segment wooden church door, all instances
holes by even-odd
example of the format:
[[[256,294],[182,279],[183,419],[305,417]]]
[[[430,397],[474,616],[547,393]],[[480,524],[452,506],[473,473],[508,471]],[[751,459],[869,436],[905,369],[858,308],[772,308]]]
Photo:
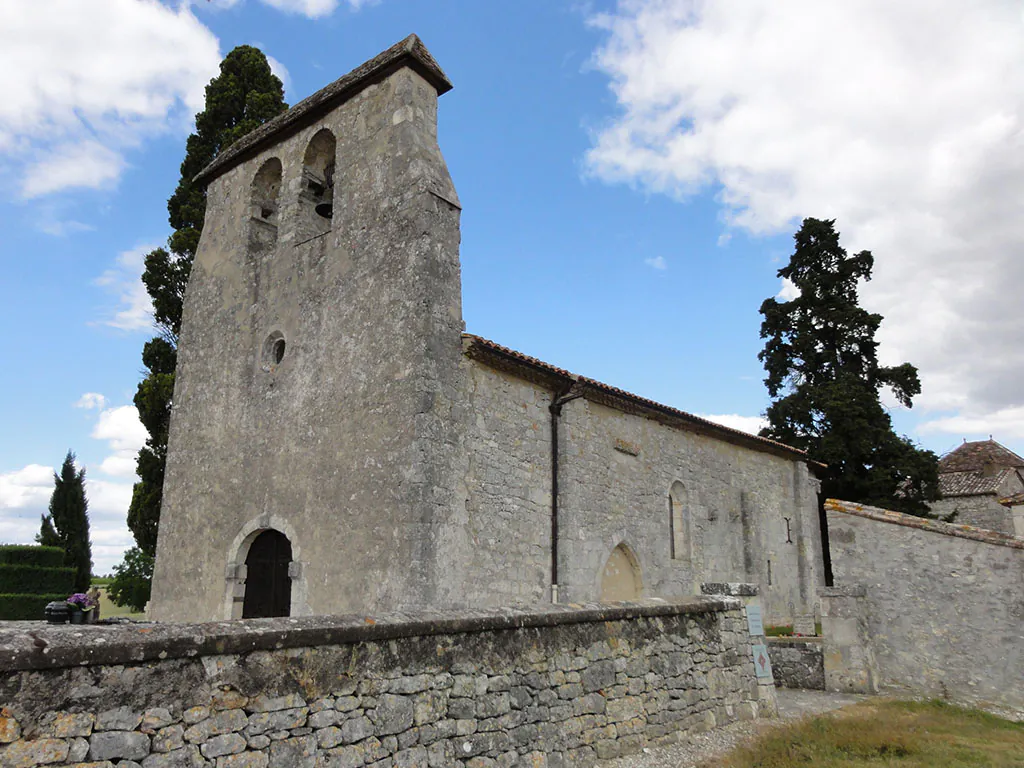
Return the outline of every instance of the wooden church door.
[[[266,530],[258,535],[251,545],[246,560],[246,579],[242,618],[290,616],[291,581],[288,571],[292,556],[291,546],[287,537],[275,530]]]

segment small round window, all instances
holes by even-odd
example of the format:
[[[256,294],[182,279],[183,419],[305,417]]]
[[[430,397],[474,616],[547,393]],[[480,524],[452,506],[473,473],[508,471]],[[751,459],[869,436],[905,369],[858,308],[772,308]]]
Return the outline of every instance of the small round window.
[[[286,342],[282,333],[278,331],[275,331],[267,337],[263,347],[263,358],[265,366],[275,366],[281,364],[285,356],[286,350]]]

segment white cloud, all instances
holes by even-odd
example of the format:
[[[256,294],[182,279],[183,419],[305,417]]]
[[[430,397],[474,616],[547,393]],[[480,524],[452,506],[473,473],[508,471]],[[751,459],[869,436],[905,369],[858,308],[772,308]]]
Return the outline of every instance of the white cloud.
[[[789,278],[782,278],[780,289],[776,296],[776,298],[784,302],[787,302],[799,297],[801,294],[800,290]]]
[[[74,407],[88,409],[97,409],[101,410],[105,407],[106,400],[105,396],[98,393],[89,392],[84,394],[74,403]]]
[[[135,478],[136,457],[140,448],[145,444],[148,434],[139,419],[136,407],[127,405],[101,411],[91,435],[94,439],[107,441],[112,452],[99,466],[100,471],[112,476]]]
[[[756,435],[760,430],[768,425],[767,420],[762,417],[754,416],[745,416],[737,414],[697,414],[702,418],[741,431]]]
[[[118,302],[117,308],[109,310],[101,323],[125,331],[147,330],[152,331],[154,322],[153,317],[152,301],[141,279],[144,268],[145,255],[157,246],[145,244],[121,253],[117,258],[115,267],[106,271],[94,280],[94,284],[104,288],[116,297]]]
[[[86,466],[86,493],[89,505],[90,535],[95,573],[106,574],[121,560],[124,550],[134,543],[126,524],[135,478],[135,456],[147,437],[146,430],[139,421],[136,408],[130,405],[105,408],[106,398],[100,393],[86,393],[74,406],[101,409],[90,437],[106,442],[109,453],[97,466]],[[40,528],[40,516],[46,513],[50,496],[53,490],[53,468],[31,463],[22,469],[0,474],[0,543],[32,543]],[[116,479],[107,479],[104,474]]]
[[[910,361],[919,367],[924,390],[916,405],[983,422],[997,435],[1016,428],[1013,413],[1023,404],[1024,348],[1019,344],[1024,308],[1009,288],[1024,282],[1024,221],[1017,210],[1024,185],[1024,51],[1020,5],[1000,0],[920,0],[831,3],[818,0],[620,0],[615,11],[593,19],[608,37],[595,56],[595,65],[609,76],[620,111],[596,136],[587,164],[594,175],[683,198],[704,189],[716,190],[728,226],[758,233],[793,232],[803,216],[836,218],[847,250],[872,249],[876,259],[874,279],[861,290],[865,306],[884,315],[880,353],[885,363]]]
[[[281,80],[285,93],[291,88],[291,78],[290,73],[286,66],[275,57],[265,54],[272,73]]]
[[[663,270],[667,270],[668,265],[665,259],[661,255],[656,257],[644,259],[644,263],[656,270],[662,271]]]
[[[1024,406],[1015,406],[997,410],[991,413],[966,412],[959,415],[931,420],[923,424],[919,429],[922,433],[947,433],[965,437],[978,438],[993,435],[998,439],[1024,438]]]
[[[0,151],[22,179],[21,194],[28,199],[72,187],[101,187],[115,182],[127,165],[123,154],[149,136],[165,131],[202,107],[206,82],[216,73],[220,57],[216,36],[195,18],[185,3],[174,9],[155,0],[49,0],[45,2],[0,2],[0,66],[6,74],[4,98],[0,102]]]
[[[0,474],[0,509],[14,509],[47,504],[53,488],[53,469],[37,464],[30,464],[22,469]]]

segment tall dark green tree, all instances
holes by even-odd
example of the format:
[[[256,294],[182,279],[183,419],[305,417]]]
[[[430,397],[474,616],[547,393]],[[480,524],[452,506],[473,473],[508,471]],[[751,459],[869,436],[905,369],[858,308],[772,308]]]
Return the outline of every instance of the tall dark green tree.
[[[59,546],[64,549],[64,565],[75,568],[74,588],[76,592],[85,592],[90,588],[92,563],[89,532],[88,505],[85,490],[85,468],[76,470],[74,453],[68,451],[59,474],[54,473],[54,489],[49,502],[48,515],[43,517],[41,531],[36,540],[43,544]]]
[[[823,495],[921,515],[929,513],[926,503],[938,496],[937,457],[894,432],[889,414],[880,401],[880,392],[887,387],[901,404],[909,408],[922,389],[916,368],[909,363],[889,367],[878,364],[875,336],[883,317],[859,307],[858,283],[871,277],[874,256],[867,250],[850,256],[840,245],[834,221],[807,218],[794,236],[795,249],[788,264],[777,273],[797,287],[800,295],[790,301],[766,300],[759,309],[764,318],[760,336],[767,341],[759,357],[768,373],[765,382],[772,400],[766,414],[769,424],[760,434],[807,451],[811,458],[828,466],[822,481]]]
[[[140,549],[150,557],[155,555],[167,446],[169,417],[174,384],[177,339],[181,328],[184,293],[202,229],[206,204],[205,188],[193,183],[192,179],[226,147],[286,109],[281,81],[272,73],[264,53],[252,46],[238,46],[220,64],[220,74],[207,85],[205,109],[196,115],[196,131],[188,137],[178,186],[168,201],[169,221],[173,230],[166,248],[155,249],[146,256],[143,281],[153,301],[154,315],[160,334],[146,343],[142,355],[147,374],[139,385],[134,401],[149,437],[138,458],[137,469],[140,480],[135,486],[128,516],[128,524]]]

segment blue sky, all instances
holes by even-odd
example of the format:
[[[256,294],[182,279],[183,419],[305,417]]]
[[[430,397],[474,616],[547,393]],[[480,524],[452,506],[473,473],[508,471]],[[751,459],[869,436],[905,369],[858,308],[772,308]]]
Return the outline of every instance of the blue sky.
[[[152,333],[140,281],[141,255],[167,238],[166,200],[176,184],[191,119],[222,56],[237,44],[257,44],[272,58],[292,105],[410,33],[418,33],[456,86],[440,100],[440,142],[462,201],[464,313],[468,330],[563,367],[677,407],[753,430],[767,402],[758,355],[759,303],[783,289],[775,274],[790,254],[790,239],[802,216],[836,217],[847,248],[874,251],[877,277],[862,290],[866,306],[887,316],[881,336],[883,360],[918,364],[925,388],[913,411],[893,410],[898,428],[937,453],[988,435],[1024,453],[1020,285],[1023,226],[1016,210],[1023,181],[1024,45],[1020,3],[1007,0],[822,3],[818,0],[643,0],[486,2],[405,0],[214,0],[185,3],[148,0],[41,0],[0,7],[0,58],[10,92],[0,106],[0,320],[4,341],[0,399],[0,541],[30,541],[52,488],[51,471],[71,448],[87,468],[97,571],[107,573],[131,540],[124,523],[142,431],[130,402],[141,374],[141,346]]]

